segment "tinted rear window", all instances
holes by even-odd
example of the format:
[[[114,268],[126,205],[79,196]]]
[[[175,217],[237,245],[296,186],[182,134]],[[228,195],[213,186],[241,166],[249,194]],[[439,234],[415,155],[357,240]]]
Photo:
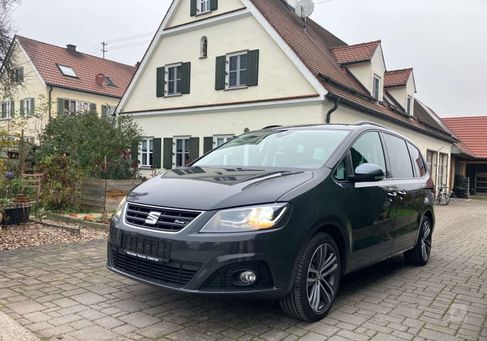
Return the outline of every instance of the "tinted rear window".
[[[408,148],[410,153],[412,162],[416,177],[421,177],[425,175],[426,173],[426,167],[423,159],[418,149],[409,143],[407,143]]]
[[[413,178],[413,169],[411,164],[411,160],[408,149],[406,143],[403,139],[388,134],[384,134],[384,140],[387,150],[390,162],[390,173],[393,178],[398,178],[402,179],[407,178]]]

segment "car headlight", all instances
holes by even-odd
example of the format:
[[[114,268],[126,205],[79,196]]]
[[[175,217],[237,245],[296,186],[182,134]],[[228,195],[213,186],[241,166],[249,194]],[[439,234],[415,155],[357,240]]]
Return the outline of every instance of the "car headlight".
[[[271,204],[245,207],[221,210],[216,213],[205,225],[200,231],[200,233],[231,233],[242,232],[257,231],[275,228],[288,208],[288,204],[284,203],[276,203]]]
[[[120,203],[117,208],[112,218],[119,219],[121,217],[127,201],[127,197],[125,196]]]

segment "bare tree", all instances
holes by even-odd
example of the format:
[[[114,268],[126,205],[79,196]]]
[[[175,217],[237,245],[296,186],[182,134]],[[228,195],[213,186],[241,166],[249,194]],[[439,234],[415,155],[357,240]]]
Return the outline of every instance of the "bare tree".
[[[12,7],[20,2],[20,0],[0,0],[0,74],[0,97],[7,98],[11,97],[17,83],[12,77],[12,73],[15,69],[15,57],[11,50],[11,45],[13,37],[13,29],[10,20],[11,11]]]

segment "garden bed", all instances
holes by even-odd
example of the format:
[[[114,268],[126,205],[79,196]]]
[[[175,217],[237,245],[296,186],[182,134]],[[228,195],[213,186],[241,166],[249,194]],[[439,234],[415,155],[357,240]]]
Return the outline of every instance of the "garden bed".
[[[90,240],[108,239],[108,232],[100,229],[84,228],[79,229],[78,226],[66,223],[60,223],[56,221],[43,220],[44,224],[55,225],[59,227],[48,226],[43,224],[37,223],[19,226],[15,226],[3,227],[0,231],[0,251],[5,250],[9,250],[32,247],[50,244],[64,244],[77,243]]]

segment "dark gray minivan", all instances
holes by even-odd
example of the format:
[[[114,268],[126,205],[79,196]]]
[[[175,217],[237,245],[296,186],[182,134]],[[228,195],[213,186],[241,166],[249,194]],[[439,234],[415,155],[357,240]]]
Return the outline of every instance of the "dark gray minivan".
[[[187,167],[166,171],[134,189],[121,204],[111,222],[108,246],[108,268],[122,275],[150,284],[187,293],[280,299],[282,308],[287,314],[306,321],[315,321],[324,317],[330,309],[336,296],[341,276],[402,253],[411,264],[424,265],[429,261],[435,217],[433,209],[434,187],[421,153],[411,141],[385,128],[369,123],[352,125],[318,125],[270,128],[244,134],[205,155]]]

